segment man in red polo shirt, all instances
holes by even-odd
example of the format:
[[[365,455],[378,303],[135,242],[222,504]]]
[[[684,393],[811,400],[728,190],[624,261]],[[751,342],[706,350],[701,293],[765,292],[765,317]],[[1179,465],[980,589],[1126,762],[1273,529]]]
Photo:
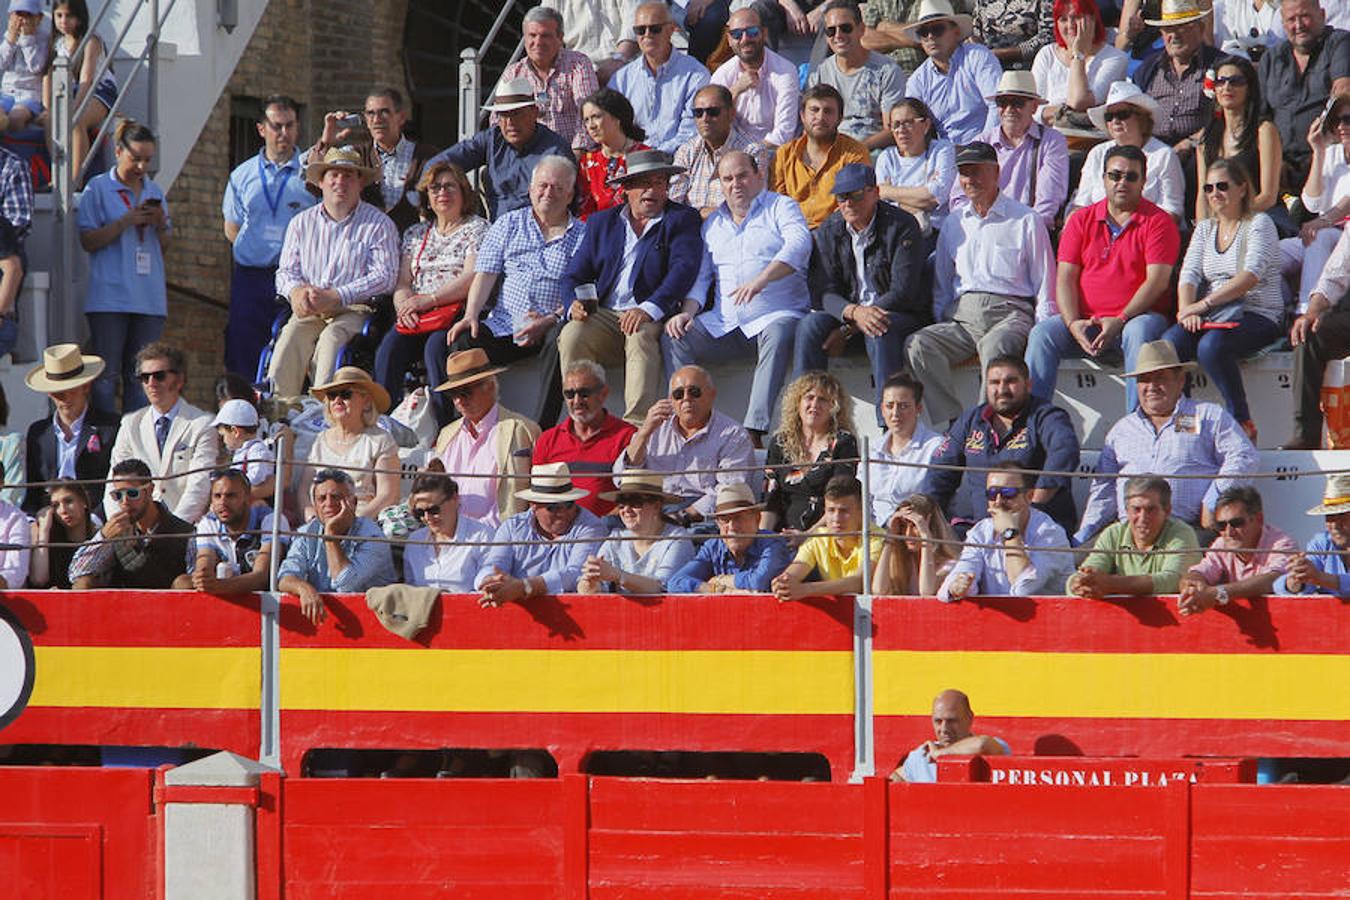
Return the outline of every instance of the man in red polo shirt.
[[[612,475],[615,460],[623,453],[636,430],[635,426],[607,412],[605,405],[609,393],[604,369],[593,361],[582,359],[568,366],[563,375],[563,393],[568,413],[567,419],[542,433],[535,443],[532,459],[534,465],[555,462],[567,462],[575,485],[591,493],[576,502],[597,515],[607,515],[613,508],[613,503],[599,499],[599,493],[615,491]]]
[[[1026,351],[1032,394],[1048,402],[1053,401],[1058,365],[1064,356],[1098,358],[1123,348],[1125,371],[1133,371],[1139,348],[1160,337],[1171,323],[1174,299],[1168,285],[1181,248],[1178,230],[1170,214],[1142,196],[1148,159],[1138,147],[1118,145],[1107,152],[1104,165],[1106,199],[1074,211],[1064,226],[1059,243],[1056,300],[1060,316],[1042,320],[1031,330]],[[1126,379],[1127,411],[1137,406],[1134,379]]]

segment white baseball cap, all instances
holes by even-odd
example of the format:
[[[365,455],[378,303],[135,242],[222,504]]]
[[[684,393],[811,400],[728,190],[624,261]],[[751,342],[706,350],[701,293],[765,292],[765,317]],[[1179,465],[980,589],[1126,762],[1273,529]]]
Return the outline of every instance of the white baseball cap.
[[[247,401],[242,399],[229,399],[220,409],[212,423],[212,427],[224,425],[243,427],[257,427],[259,423],[259,416],[255,407]]]

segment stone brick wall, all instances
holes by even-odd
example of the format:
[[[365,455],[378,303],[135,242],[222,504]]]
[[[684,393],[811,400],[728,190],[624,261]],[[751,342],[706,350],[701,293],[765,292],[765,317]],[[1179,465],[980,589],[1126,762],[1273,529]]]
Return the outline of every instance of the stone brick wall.
[[[233,97],[260,97],[279,92],[293,96],[305,110],[300,142],[306,146],[318,135],[324,112],[334,108],[360,109],[368,86],[388,83],[406,92],[401,46],[408,0],[327,0],[271,0],[250,43],[169,194],[177,234],[165,261],[170,289],[166,338],[182,347],[188,355],[191,376],[188,391],[191,401],[206,408],[212,383],[223,370],[223,339],[229,295],[230,249],[224,237],[220,209],[229,166],[229,124]],[[190,296],[187,290],[209,299]]]

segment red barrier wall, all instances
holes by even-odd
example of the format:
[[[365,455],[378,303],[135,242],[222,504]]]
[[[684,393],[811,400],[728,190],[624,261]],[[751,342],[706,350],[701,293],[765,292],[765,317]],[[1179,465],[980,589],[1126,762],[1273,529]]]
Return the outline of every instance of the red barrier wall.
[[[83,769],[0,767],[0,878],[5,896],[27,900],[117,900],[123,898],[142,900],[156,895],[160,859],[157,825],[152,802],[153,771],[141,769]]]

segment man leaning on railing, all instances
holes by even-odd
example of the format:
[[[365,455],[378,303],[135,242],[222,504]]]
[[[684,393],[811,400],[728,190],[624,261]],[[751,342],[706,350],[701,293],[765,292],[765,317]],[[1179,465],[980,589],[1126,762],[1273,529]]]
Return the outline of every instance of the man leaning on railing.
[[[111,502],[111,512],[107,521],[93,537],[76,551],[69,572],[73,589],[84,590],[106,587],[121,588],[167,589],[184,569],[189,536],[194,526],[174,515],[164,503],[153,499],[151,469],[141,459],[127,459],[113,465],[107,496]]]

